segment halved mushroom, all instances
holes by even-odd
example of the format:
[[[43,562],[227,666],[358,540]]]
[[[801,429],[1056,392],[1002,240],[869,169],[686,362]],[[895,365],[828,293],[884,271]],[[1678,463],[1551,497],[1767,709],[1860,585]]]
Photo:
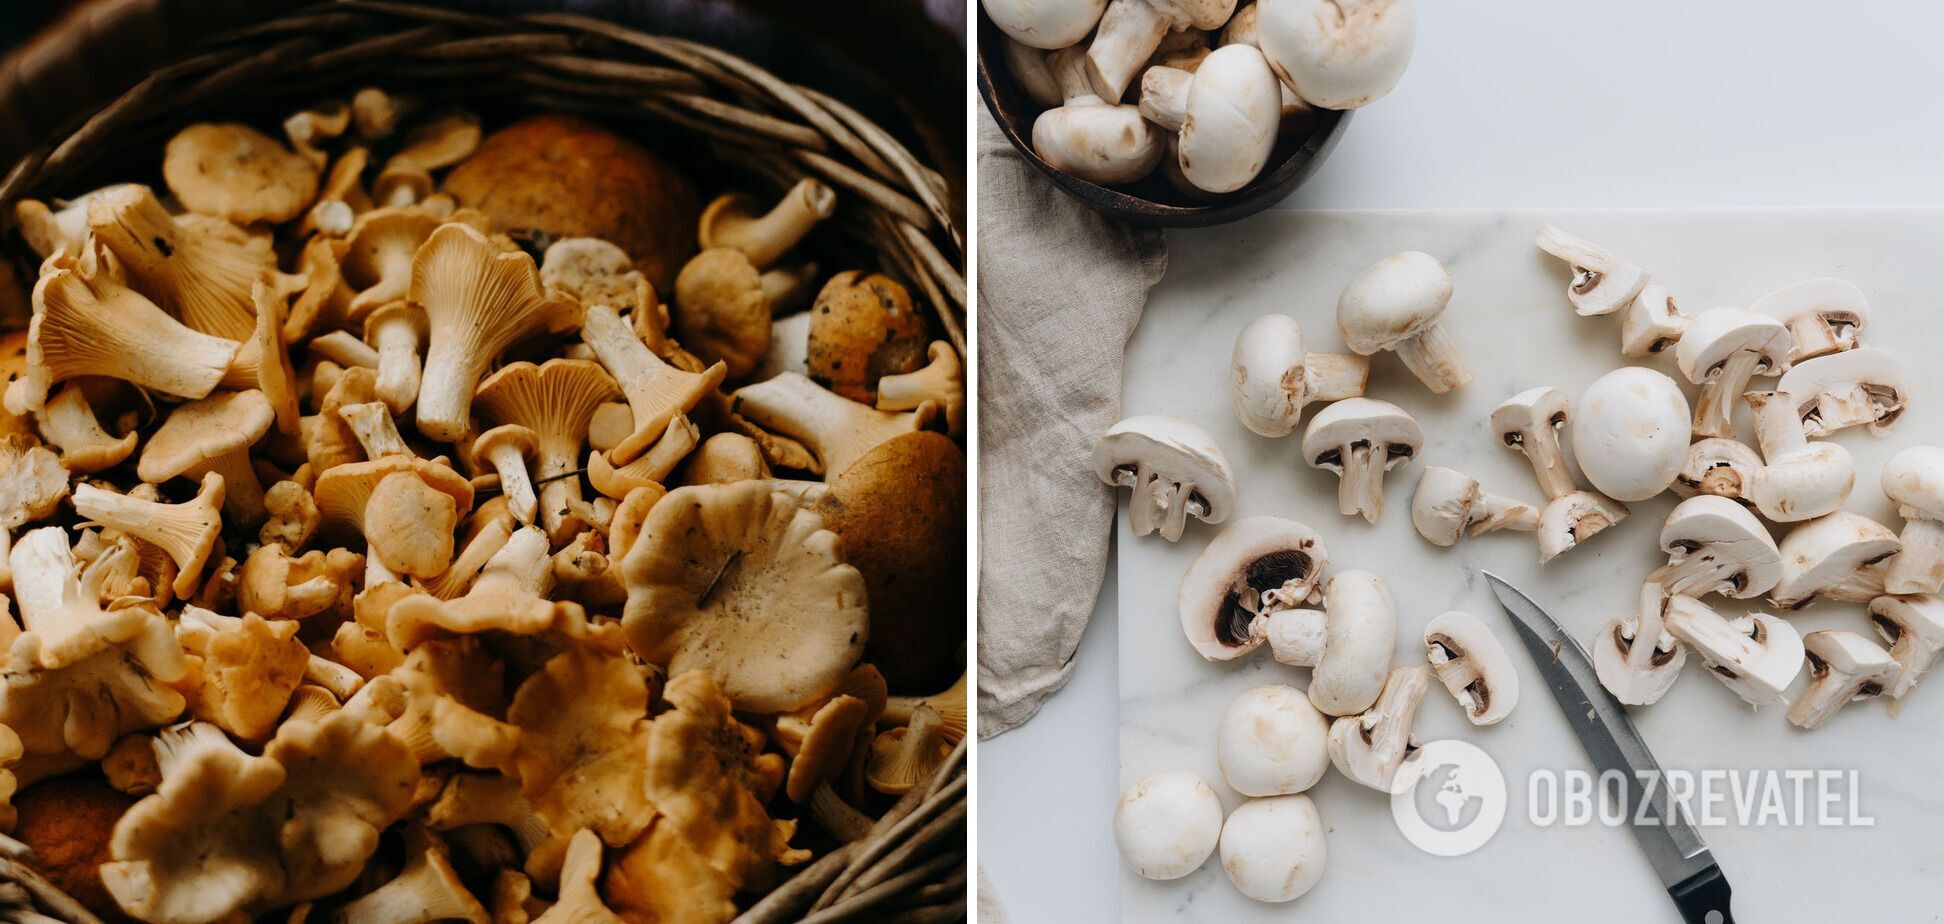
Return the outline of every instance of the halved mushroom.
[[[1689,446],[1680,471],[1671,487],[1676,494],[1685,498],[1702,495],[1722,497],[1746,505],[1754,505],[1755,482],[1762,467],[1762,458],[1747,445],[1733,439],[1707,438],[1696,441]]]
[[[1383,479],[1385,471],[1412,460],[1423,445],[1423,431],[1412,417],[1393,404],[1368,398],[1351,398],[1331,404],[1311,418],[1303,438],[1304,459],[1311,467],[1331,471],[1339,476],[1338,505],[1344,515],[1360,514],[1371,523],[1377,522],[1384,508]]]
[[[1518,702],[1519,680],[1513,664],[1496,636],[1474,616],[1461,611],[1450,611],[1433,618],[1424,628],[1423,639],[1431,669],[1464,710],[1467,718],[1475,726],[1495,725],[1508,716]]]
[[[1574,455],[1592,488],[1619,502],[1646,501],[1662,493],[1674,482],[1684,461],[1689,440],[1689,407],[1681,389],[1669,376],[1645,367],[1623,367],[1604,374],[1586,387],[1571,422]]]
[[[1737,598],[1758,597],[1774,588],[1783,573],[1782,554],[1765,526],[1743,507],[1727,499],[1700,494],[1680,502],[1664,521],[1660,535],[1660,547],[1670,555],[1669,563],[1649,576],[1648,581],[1660,584],[1670,595],[1700,597],[1714,592]]]
[[[1861,634],[1846,630],[1821,630],[1804,635],[1803,640],[1810,679],[1809,684],[1797,697],[1788,711],[1788,721],[1799,727],[1812,730],[1823,725],[1846,703],[1880,695],[1887,691],[1898,675],[1899,665],[1890,654]]]
[[[1678,678],[1687,654],[1687,646],[1666,630],[1665,620],[1671,596],[1659,582],[1649,581],[1641,586],[1634,614],[1630,617],[1617,618],[1606,623],[1592,641],[1592,656],[1600,682],[1620,703],[1628,705],[1651,705],[1659,700]]]
[[[1840,510],[1794,527],[1778,544],[1782,559],[1782,575],[1770,594],[1771,603],[1783,609],[1800,610],[1822,599],[1864,603],[1885,592],[1885,561],[1897,555],[1902,545],[1889,529],[1863,516]]]
[[[1332,764],[1345,776],[1362,785],[1387,793],[1399,769],[1415,747],[1411,740],[1417,711],[1428,688],[1431,672],[1427,666],[1419,664],[1392,668],[1382,680],[1381,693],[1362,714],[1347,714],[1335,720],[1330,728],[1328,749]]]
[[[1176,135],[1176,158],[1183,178],[1197,190],[1218,194],[1233,192],[1249,184],[1266,167],[1276,140],[1281,117],[1281,85],[1260,51],[1250,45],[1229,45],[1206,54],[1194,71],[1165,66],[1149,67],[1141,79],[1139,105],[1142,116]]]
[[[1828,277],[1818,277],[1787,285],[1767,293],[1750,305],[1750,311],[1778,319],[1788,327],[1794,345],[1790,358],[1791,363],[1857,348],[1861,334],[1869,319],[1868,299],[1857,286],[1845,280]]]
[[[1854,486],[1854,462],[1848,450],[1838,444],[1826,442],[1811,443],[1806,439],[1795,409],[1795,401],[1786,394],[1773,392],[1749,392],[1743,396],[1755,413],[1757,438],[1766,463],[1754,471],[1753,502],[1765,517],[1774,522],[1794,522],[1822,516],[1840,508]]]
[[[1097,477],[1109,486],[1130,488],[1129,526],[1136,537],[1156,532],[1170,542],[1180,539],[1190,515],[1212,525],[1224,522],[1233,507],[1234,485],[1227,459],[1207,433],[1194,424],[1178,418],[1145,415],[1124,418],[1094,441],[1093,460]]]
[[[1697,436],[1730,438],[1734,436],[1733,411],[1753,375],[1774,375],[1788,369],[1792,343],[1787,329],[1780,321],[1739,308],[1712,308],[1696,317],[1676,347],[1676,360],[1681,372],[1692,383],[1703,386],[1694,406],[1694,432]]]
[[[1459,388],[1473,378],[1442,319],[1452,294],[1451,274],[1435,257],[1419,252],[1409,251],[1392,255],[1362,270],[1344,289],[1337,304],[1337,322],[1351,351],[1367,357],[1381,351],[1393,351],[1429,390],[1441,394]]]
[[[1890,646],[1890,653],[1899,666],[1889,688],[1890,695],[1901,700],[1944,652],[1944,600],[1932,595],[1883,595],[1870,601],[1869,610],[1872,625]]]
[[[1268,314],[1254,320],[1239,333],[1232,354],[1232,405],[1239,420],[1252,431],[1266,437],[1283,437],[1294,431],[1307,404],[1332,402],[1363,395],[1369,371],[1369,359],[1357,354],[1319,354],[1307,352],[1302,330],[1294,319],[1282,314]]]
[[[1230,701],[1217,732],[1217,756],[1225,782],[1245,796],[1260,797],[1300,793],[1319,782],[1330,765],[1326,742],[1330,723],[1311,704],[1303,691],[1287,685],[1267,684],[1247,689]]]
[[[1905,409],[1908,399],[1901,363],[1888,351],[1864,347],[1804,360],[1784,373],[1775,390],[1792,396],[1806,436],[1821,437],[1849,427],[1867,424],[1871,433],[1880,436],[1892,428]]]
[[[1220,844],[1223,868],[1238,891],[1260,902],[1287,902],[1303,896],[1319,882],[1327,862],[1325,828],[1310,797],[1301,794],[1249,800],[1232,812],[1222,827]]]
[[[1535,236],[1535,244],[1542,250],[1564,261],[1571,267],[1573,275],[1566,294],[1580,316],[1594,316],[1610,314],[1629,304],[1649,282],[1649,273],[1597,245],[1550,225],[1541,225]]]
[[[1490,420],[1501,442],[1526,456],[1549,503],[1541,510],[1537,533],[1541,562],[1548,562],[1624,519],[1629,512],[1625,505],[1592,492],[1578,490],[1559,443],[1559,432],[1570,420],[1570,404],[1563,390],[1545,385],[1517,394],[1493,409]]]
[[[1787,688],[1799,672],[1804,656],[1802,639],[1795,628],[1786,621],[1766,613],[1752,611],[1737,619],[1728,619],[1693,597],[1678,594],[1669,599],[1665,615],[1665,630],[1698,653],[1708,671],[1751,705],[1787,704]]]
[[[1412,520],[1419,534],[1435,545],[1448,547],[1456,543],[1468,527],[1473,536],[1501,530],[1532,531],[1539,527],[1540,508],[1483,490],[1476,480],[1455,470],[1438,466],[1427,466],[1422,473],[1412,500]]]
[[[1185,573],[1177,599],[1184,635],[1199,654],[1211,661],[1231,660],[1255,650],[1267,637],[1270,616],[1306,605],[1314,595],[1328,562],[1327,548],[1316,532],[1300,522],[1273,517],[1252,517],[1238,520],[1224,529],[1212,540]]]
[[[1198,870],[1216,848],[1224,826],[1222,805],[1213,788],[1191,772],[1172,771],[1153,775],[1131,784],[1121,793],[1114,815],[1115,840],[1123,863],[1136,874],[1154,880],[1176,880]]]
[[[1664,286],[1650,282],[1629,302],[1622,319],[1621,342],[1623,355],[1632,358],[1645,358],[1663,353],[1683,337],[1692,319],[1680,310],[1672,295]]]
[[[1898,452],[1884,467],[1881,474],[1881,487],[1886,497],[1898,506],[1898,513],[1906,522],[1900,537],[1901,550],[1889,567],[1884,590],[1894,594],[1935,594],[1944,584],[1944,449],[1918,445]]]

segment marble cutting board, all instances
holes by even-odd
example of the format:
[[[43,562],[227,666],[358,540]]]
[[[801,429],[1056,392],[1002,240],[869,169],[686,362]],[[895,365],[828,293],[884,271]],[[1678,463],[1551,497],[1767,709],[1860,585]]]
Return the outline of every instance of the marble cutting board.
[[[1523,701],[1503,725],[1475,730],[1435,682],[1415,725],[1420,740],[1459,736],[1487,750],[1506,773],[1511,802],[1503,829],[1477,853],[1447,860],[1418,851],[1394,827],[1385,796],[1331,773],[1311,792],[1328,830],[1328,870],[1315,890],[1287,906],[1256,904],[1232,889],[1216,858],[1186,879],[1155,883],[1122,871],[1123,920],[1512,921],[1642,922],[1679,919],[1656,877],[1625,829],[1529,824],[1526,782],[1533,769],[1585,768],[1585,757],[1476,571],[1488,567],[1527,591],[1582,640],[1631,606],[1639,581],[1662,561],[1655,540],[1673,495],[1634,505],[1631,518],[1542,569],[1530,535],[1501,532],[1440,550],[1416,536],[1408,500],[1424,463],[1457,467],[1502,494],[1539,499],[1529,466],[1491,437],[1486,418],[1494,405],[1526,387],[1555,384],[1576,398],[1590,381],[1620,364],[1617,317],[1579,318],[1564,299],[1565,268],[1532,246],[1533,230],[1547,220],[1644,265],[1689,310],[1748,302],[1782,284],[1825,274],[1851,279],[1868,295],[1874,316],[1864,341],[1897,353],[1912,385],[1912,412],[1884,439],[1849,430],[1837,438],[1855,454],[1859,484],[1845,508],[1902,528],[1877,486],[1881,463],[1902,446],[1944,442],[1944,380],[1935,361],[1944,338],[1937,256],[1944,253],[1944,210],[1691,211],[1268,213],[1225,228],[1170,235],[1170,266],[1128,348],[1123,411],[1181,416],[1205,425],[1236,467],[1237,517],[1268,514],[1303,520],[1325,536],[1332,568],[1372,569],[1389,583],[1399,611],[1397,663],[1421,659],[1421,627],[1444,609],[1468,609],[1497,631],[1523,673]],[[1735,888],[1737,916],[1746,921],[1931,919],[1937,913],[1944,858],[1944,670],[1918,686],[1895,717],[1878,700],[1853,704],[1813,734],[1788,725],[1780,708],[1751,709],[1691,661],[1667,698],[1632,715],[1663,766],[1672,769],[1856,769],[1860,812],[1875,819],[1873,827],[1706,827],[1702,833]],[[1408,248],[1443,259],[1456,281],[1447,321],[1477,377],[1451,396],[1432,396],[1390,355],[1375,358],[1369,393],[1412,412],[1427,432],[1420,460],[1389,475],[1386,514],[1377,526],[1335,512],[1335,478],[1301,464],[1298,434],[1276,441],[1250,434],[1229,410],[1229,355],[1237,332],[1258,314],[1284,312],[1300,320],[1312,351],[1342,351],[1333,311],[1340,288],[1366,264]],[[1125,533],[1119,535],[1121,784],[1171,768],[1200,772],[1232,808],[1242,800],[1222,783],[1214,755],[1214,729],[1231,696],[1261,682],[1307,685],[1307,672],[1275,663],[1264,650],[1245,661],[1210,665],[1183,640],[1175,605],[1179,578],[1217,529],[1196,523],[1178,544]],[[1869,629],[1862,605],[1822,604],[1791,618],[1800,629]],[[1116,794],[1090,794],[1108,825]],[[1671,355],[1646,363],[1679,378]],[[1744,439],[1752,439],[1746,407],[1737,414]],[[1744,603],[1714,599],[1726,612]]]

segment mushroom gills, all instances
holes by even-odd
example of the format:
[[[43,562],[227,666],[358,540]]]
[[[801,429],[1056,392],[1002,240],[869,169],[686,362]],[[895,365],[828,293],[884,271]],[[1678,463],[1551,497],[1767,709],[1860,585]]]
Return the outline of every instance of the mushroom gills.
[[[1294,550],[1275,551],[1251,561],[1240,573],[1223,601],[1220,615],[1215,625],[1216,636],[1225,645],[1238,646],[1255,639],[1263,630],[1257,620],[1276,611],[1301,606],[1307,599],[1306,587],[1312,578],[1314,562],[1308,554]],[[1292,589],[1299,590],[1302,594],[1292,594]]]

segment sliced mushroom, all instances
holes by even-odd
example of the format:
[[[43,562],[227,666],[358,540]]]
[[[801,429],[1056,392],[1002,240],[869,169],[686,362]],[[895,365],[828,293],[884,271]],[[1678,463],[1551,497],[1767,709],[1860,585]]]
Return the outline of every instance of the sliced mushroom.
[[[1700,494],[1680,502],[1665,520],[1660,535],[1660,547],[1670,555],[1669,563],[1649,576],[1648,581],[1660,584],[1669,594],[1700,597],[1714,592],[1737,598],[1758,597],[1772,589],[1783,574],[1782,555],[1765,526],[1743,507],[1727,499]]]
[[[1495,635],[1473,615],[1459,611],[1450,611],[1433,618],[1424,628],[1423,639],[1431,669],[1464,710],[1467,718],[1475,726],[1495,725],[1509,715],[1518,701],[1519,678],[1511,660]]]
[[[1890,645],[1890,653],[1899,666],[1889,690],[1891,696],[1901,699],[1913,688],[1921,676],[1933,666],[1944,649],[1944,601],[1933,595],[1884,595],[1873,599],[1869,605],[1870,618],[1879,635]]]
[[[1172,771],[1152,775],[1133,784],[1122,792],[1114,814],[1115,839],[1123,863],[1133,872],[1148,879],[1165,880],[1179,879],[1197,870],[1215,850],[1223,829],[1222,805],[1211,785],[1187,771]]]
[[[1268,314],[1251,321],[1238,336],[1232,354],[1232,405],[1239,420],[1252,431],[1266,437],[1283,437],[1294,431],[1307,404],[1332,402],[1363,395],[1369,369],[1368,358],[1354,354],[1318,354],[1308,352],[1300,325],[1286,314]]]
[[[1766,294],[1750,305],[1750,310],[1779,320],[1787,326],[1794,344],[1790,359],[1795,362],[1857,348],[1861,334],[1869,319],[1868,299],[1859,288],[1846,280],[1828,277],[1818,277],[1787,285]]]
[[[1649,283],[1629,302],[1622,320],[1621,340],[1622,354],[1630,358],[1644,358],[1661,354],[1679,342],[1692,320],[1680,310],[1672,295],[1663,285]]]
[[[1384,507],[1383,480],[1385,471],[1413,460],[1423,445],[1423,430],[1406,412],[1391,403],[1365,398],[1351,398],[1331,404],[1310,419],[1303,438],[1304,459],[1311,467],[1333,472],[1339,476],[1338,504],[1340,512],[1346,515],[1360,514],[1370,523],[1378,522]]]
[[[1231,523],[1212,540],[1185,573],[1177,601],[1184,634],[1197,652],[1210,661],[1229,661],[1251,652],[1268,637],[1270,616],[1306,605],[1315,594],[1329,557],[1321,536],[1301,522],[1272,517],[1250,517]]]
[[[1685,497],[1700,495],[1722,497],[1751,507],[1754,503],[1755,483],[1762,467],[1762,460],[1755,450],[1734,439],[1707,438],[1696,441],[1689,446],[1680,471],[1671,487],[1676,494]]]
[[[1735,307],[1713,308],[1697,316],[1676,347],[1676,360],[1682,374],[1692,383],[1703,386],[1694,406],[1693,431],[1697,436],[1728,438],[1734,436],[1733,411],[1752,376],[1774,374],[1787,370],[1792,343],[1786,328],[1780,321]]]
[[[1239,793],[1252,798],[1301,793],[1318,783],[1330,765],[1326,742],[1330,723],[1311,704],[1303,691],[1287,685],[1271,684],[1253,687],[1232,698],[1217,731],[1217,756],[1225,782]]]
[[[1786,621],[1766,613],[1751,612],[1737,619],[1728,619],[1693,597],[1678,594],[1669,599],[1665,617],[1666,631],[1694,650],[1701,658],[1708,671],[1752,706],[1787,704],[1786,689],[1800,671],[1804,654],[1802,640],[1795,628]]]
[[[1567,298],[1580,316],[1593,316],[1610,314],[1629,304],[1641,293],[1650,278],[1647,272],[1597,245],[1569,234],[1551,225],[1542,225],[1535,235],[1535,243],[1542,250],[1564,261],[1571,267],[1573,275],[1567,291]]]
[[[1797,525],[1778,543],[1782,559],[1782,575],[1770,594],[1771,603],[1783,609],[1800,610],[1822,599],[1850,602],[1866,602],[1885,592],[1885,562],[1898,554],[1902,544],[1888,528],[1865,517],[1842,510]]]
[[[1650,705],[1658,701],[1678,678],[1687,656],[1687,647],[1666,630],[1665,621],[1670,596],[1658,582],[1650,581],[1642,585],[1634,615],[1608,621],[1592,641],[1592,656],[1600,682],[1620,703],[1628,705]]]
[[[1136,537],[1156,532],[1170,542],[1180,539],[1190,515],[1212,525],[1224,522],[1233,507],[1234,483],[1226,457],[1203,429],[1185,420],[1158,416],[1138,416],[1122,419],[1094,442],[1092,459],[1099,479],[1110,486],[1130,488],[1129,526]]]
[[[1895,594],[1933,594],[1944,585],[1944,449],[1917,445],[1898,452],[1884,467],[1881,474],[1881,487],[1886,497],[1898,506],[1898,513],[1906,522],[1900,537],[1901,551],[1891,563],[1885,581],[1885,591]]]
[[[1412,522],[1421,536],[1436,545],[1447,547],[1455,544],[1469,526],[1473,536],[1500,530],[1532,531],[1538,528],[1540,521],[1540,508],[1483,490],[1476,480],[1452,469],[1428,465],[1422,473],[1412,501]]]
[[[1849,427],[1867,425],[1872,434],[1880,436],[1892,428],[1905,409],[1908,399],[1901,363],[1888,351],[1864,347],[1809,359],[1790,368],[1781,378],[1775,390],[1792,396],[1806,436],[1819,438]]]
[[[1763,516],[1774,522],[1794,522],[1823,516],[1841,507],[1854,486],[1854,461],[1848,450],[1838,444],[1826,442],[1811,443],[1806,439],[1795,410],[1795,401],[1786,394],[1773,392],[1749,392],[1743,396],[1755,413],[1757,438],[1766,463],[1754,472],[1752,499]]]
[[[1570,405],[1564,391],[1552,386],[1542,386],[1519,393],[1493,409],[1490,420],[1502,444],[1525,454],[1548,501],[1541,511],[1537,532],[1541,561],[1548,562],[1624,519],[1629,512],[1625,505],[1595,493],[1578,490],[1559,443],[1559,431],[1569,423]]]
[[[1846,630],[1822,630],[1806,634],[1802,639],[1809,671],[1809,684],[1797,697],[1788,711],[1788,721],[1799,727],[1812,730],[1820,727],[1848,702],[1879,696],[1887,691],[1899,673],[1899,666],[1889,653],[1859,633]]]
[[[1331,724],[1328,749],[1332,763],[1340,773],[1359,784],[1387,793],[1396,774],[1415,747],[1411,739],[1417,711],[1428,688],[1431,672],[1427,666],[1420,664],[1393,668],[1382,681],[1381,694],[1362,714],[1344,715]]]
[[[1324,826],[1312,800],[1306,795],[1288,795],[1247,801],[1232,812],[1222,827],[1220,842],[1222,864],[1232,884],[1247,897],[1262,902],[1287,902],[1303,896],[1319,882],[1328,860]]]
[[[1442,394],[1463,386],[1473,377],[1442,319],[1453,291],[1450,274],[1436,258],[1420,252],[1409,251],[1392,255],[1364,269],[1341,293],[1337,306],[1337,322],[1351,351],[1367,356],[1386,350],[1393,352],[1431,392]]]
[[[1668,489],[1678,475],[1687,453],[1689,409],[1685,396],[1673,379],[1657,371],[1641,367],[1625,367],[1607,373],[1586,387],[1571,422],[1574,455],[1591,487],[1619,502],[1647,501]]]

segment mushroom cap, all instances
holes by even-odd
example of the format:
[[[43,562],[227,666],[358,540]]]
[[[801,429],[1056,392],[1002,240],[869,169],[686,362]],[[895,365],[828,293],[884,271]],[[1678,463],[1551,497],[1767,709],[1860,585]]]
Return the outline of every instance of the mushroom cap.
[[[1625,505],[1594,492],[1572,491],[1549,502],[1541,511],[1537,535],[1542,563],[1547,562],[1624,519],[1630,512]]]
[[[1230,701],[1217,732],[1217,755],[1225,782],[1244,796],[1261,797],[1300,793],[1319,782],[1330,765],[1326,745],[1329,727],[1326,718],[1310,704],[1306,692],[1288,685],[1268,684],[1248,688]]]
[[[1414,457],[1423,444],[1423,430],[1411,416],[1396,405],[1370,398],[1351,398],[1329,404],[1310,419],[1303,438],[1304,460],[1312,467],[1341,471],[1341,453],[1356,442],[1367,442],[1386,451],[1383,464],[1386,469]],[[1336,462],[1325,462],[1334,455],[1338,457]]]
[[[1758,597],[1774,587],[1782,572],[1781,553],[1766,527],[1747,508],[1732,500],[1710,495],[1698,495],[1681,501],[1664,521],[1659,540],[1661,549],[1680,561],[1692,556],[1701,556],[1716,561],[1741,563],[1746,569],[1737,572],[1731,584],[1694,588],[1691,593],[1697,597],[1713,591],[1737,598]]]
[[[885,376],[913,373],[925,365],[929,340],[924,317],[915,310],[907,288],[885,274],[845,271],[830,278],[819,292],[810,313],[805,372],[813,381],[851,400],[875,405],[878,380]]]
[[[613,242],[633,257],[637,267],[659,291],[669,291],[682,264],[696,252],[695,228],[699,217],[699,198],[690,180],[652,152],[587,119],[558,113],[527,117],[487,136],[472,156],[452,169],[443,186],[462,205],[484,211],[496,229],[544,231],[556,238],[593,237]]]
[[[1601,493],[1623,502],[1648,500],[1666,490],[1674,481],[1686,460],[1690,430],[1689,405],[1679,386],[1671,378],[1655,370],[1639,367],[1625,367],[1609,372],[1590,384],[1580,397],[1578,412],[1571,419],[1574,454],[1586,479]]]
[[[1043,49],[1065,48],[1083,40],[1092,32],[1107,4],[1106,0],[982,0],[981,5],[987,15],[999,29],[1014,40],[1029,47]]]
[[[1228,45],[1209,53],[1196,70],[1189,86],[1184,121],[1178,134],[1177,156],[1184,177],[1196,187],[1210,193],[1227,193],[1243,188],[1263,170],[1274,148],[1281,119],[1281,87],[1261,52],[1249,45]]]
[[[402,472],[414,474],[431,487],[450,496],[454,500],[456,516],[462,517],[472,509],[473,493],[470,480],[455,471],[441,459],[429,460],[416,457],[395,455],[372,460],[335,466],[318,476],[313,493],[323,529],[341,538],[348,538],[358,533],[365,520],[367,503],[381,482],[389,475]]]
[[[473,453],[483,459],[500,448],[510,446],[516,448],[524,458],[530,459],[535,455],[537,445],[535,433],[531,428],[517,424],[502,424],[480,434],[473,442]]]
[[[1817,277],[1785,285],[1765,294],[1750,304],[1749,310],[1787,323],[1799,318],[1816,317],[1839,321],[1848,326],[1860,328],[1869,320],[1868,298],[1854,283],[1835,277]]]
[[[1231,813],[1222,827],[1220,842],[1223,867],[1236,888],[1251,899],[1264,902],[1287,902],[1303,896],[1320,881],[1328,858],[1323,824],[1312,800],[1307,795],[1286,795],[1247,801]]]
[[[1410,0],[1352,0],[1338,4],[1327,0],[1262,0],[1258,4],[1256,39],[1281,81],[1312,106],[1328,109],[1346,109],[1364,106],[1388,94],[1403,76],[1414,48],[1416,32],[1415,4]]]
[[[147,482],[160,483],[181,475],[200,472],[222,457],[248,449],[266,434],[275,419],[275,410],[260,390],[216,393],[179,406],[145,443],[137,468],[138,477]]]
[[[621,565],[630,596],[622,620],[631,645],[646,661],[667,666],[671,676],[698,669],[714,676],[739,709],[763,714],[795,709],[830,693],[862,655],[869,629],[865,582],[856,569],[843,563],[837,535],[824,528],[823,519],[758,481],[734,484],[680,487],[653,506]]]
[[[1388,587],[1370,571],[1352,569],[1336,572],[1323,586],[1323,607],[1327,614],[1325,649],[1312,674],[1308,691],[1312,704],[1329,716],[1349,716],[1368,710],[1390,684],[1388,676],[1396,638],[1396,610]]]
[[[1137,415],[1120,420],[1093,443],[1093,459],[1097,476],[1105,483],[1116,486],[1116,470],[1140,465],[1169,474],[1172,480],[1193,483],[1196,493],[1207,502],[1209,512],[1201,518],[1210,525],[1224,521],[1232,510],[1234,498],[1233,476],[1225,456],[1207,433],[1194,423],[1178,418],[1153,415]]]
[[[674,333],[684,346],[706,361],[721,361],[728,366],[728,378],[739,379],[749,374],[768,351],[771,334],[771,313],[761,285],[761,274],[742,252],[729,248],[713,248],[700,253],[683,266],[674,286],[676,309],[672,318]]]
[[[1884,465],[1881,475],[1881,488],[1888,499],[1899,505],[1903,516],[1910,519],[1944,520],[1944,449],[1926,446],[1913,446],[1900,451]]]
[[[1447,269],[1435,258],[1422,252],[1406,251],[1385,258],[1361,271],[1343,291],[1337,304],[1337,320],[1350,350],[1362,355],[1371,355],[1415,336],[1439,320],[1452,295],[1452,281]]]
[[[1751,352],[1759,354],[1764,368],[1775,371],[1787,370],[1793,341],[1786,326],[1779,320],[1738,308],[1720,307],[1703,312],[1691,322],[1675,349],[1677,364],[1689,381],[1699,384],[1712,378],[1720,365],[1736,353]]]
[[[642,277],[625,250],[608,241],[589,237],[557,239],[544,250],[539,270],[542,283],[550,290],[564,291],[585,304],[606,304],[619,310],[634,307],[639,290],[636,284]]]
[[[503,424],[516,424],[529,428],[537,437],[537,452],[561,456],[570,464],[576,459],[598,406],[622,395],[618,384],[599,363],[591,360],[555,358],[538,365],[524,361],[507,364],[485,378],[474,393],[474,406],[486,420]]]
[[[1518,674],[1500,641],[1483,622],[1465,611],[1448,611],[1430,619],[1423,631],[1423,639],[1433,672],[1465,711],[1467,719],[1475,726],[1493,725],[1503,720],[1517,704],[1519,691]]]
[[[282,143],[247,126],[233,123],[199,123],[183,129],[167,143],[162,171],[168,186],[186,209],[246,225],[262,222],[281,223],[298,217],[314,200],[320,177],[319,165],[285,147]]]
[[[1784,609],[1802,609],[1825,595],[1839,600],[1854,597],[1867,601],[1882,591],[1881,562],[1901,550],[1901,542],[1893,531],[1869,518],[1840,510],[1795,526],[1778,544],[1783,566],[1780,578],[1769,594],[1772,604]]]
[[[1122,792],[1114,816],[1115,838],[1123,863],[1134,872],[1148,879],[1167,880],[1182,878],[1200,868],[1219,843],[1223,827],[1223,807],[1212,786],[1189,771],[1173,771],[1156,774],[1134,783]]]
[[[1752,612],[1731,622],[1694,597],[1679,594],[1669,598],[1665,619],[1667,631],[1700,655],[1709,672],[1753,706],[1787,703],[1786,689],[1802,669],[1804,650],[1800,634],[1787,621],[1766,613]]]
[[[388,207],[374,209],[359,216],[346,240],[346,249],[337,262],[345,284],[356,293],[348,308],[354,318],[383,304],[403,298],[410,281],[409,268],[418,249],[444,221],[417,207]],[[396,268],[402,263],[407,271],[401,279]]]
[[[1031,133],[1034,151],[1053,168],[1093,183],[1113,185],[1132,183],[1151,174],[1166,152],[1165,133],[1148,122],[1134,106],[1105,104],[1091,96],[1045,111],[1036,116]]]
[[[1418,532],[1428,541],[1443,548],[1454,545],[1461,537],[1465,528],[1470,525],[1472,509],[1482,495],[1480,484],[1468,475],[1446,467],[1426,466],[1421,473],[1412,501],[1412,521]]]
[[[1844,426],[1867,421],[1873,432],[1880,433],[1892,426],[1904,409],[1907,393],[1902,362],[1893,353],[1878,348],[1863,347],[1807,359],[1790,367],[1776,384],[1775,391],[1792,395],[1805,421],[1805,432],[1811,436],[1819,436]],[[1823,397],[1858,388],[1867,393],[1873,405],[1874,416],[1871,420],[1810,421],[1811,413]]]
[[[1305,338],[1298,322],[1285,314],[1267,314],[1252,320],[1238,335],[1231,354],[1232,384],[1232,406],[1238,418],[1248,429],[1262,436],[1275,438],[1288,435],[1299,423],[1302,410],[1308,399],[1305,366],[1307,355]]]
[[[1197,652],[1210,661],[1232,660],[1255,649],[1265,639],[1261,618],[1272,611],[1298,607],[1313,596],[1328,562],[1328,551],[1320,535],[1302,522],[1275,517],[1249,517],[1228,525],[1212,540],[1185,573],[1178,595],[1178,609],[1184,633]],[[1275,593],[1275,600],[1263,600],[1264,594]]]

